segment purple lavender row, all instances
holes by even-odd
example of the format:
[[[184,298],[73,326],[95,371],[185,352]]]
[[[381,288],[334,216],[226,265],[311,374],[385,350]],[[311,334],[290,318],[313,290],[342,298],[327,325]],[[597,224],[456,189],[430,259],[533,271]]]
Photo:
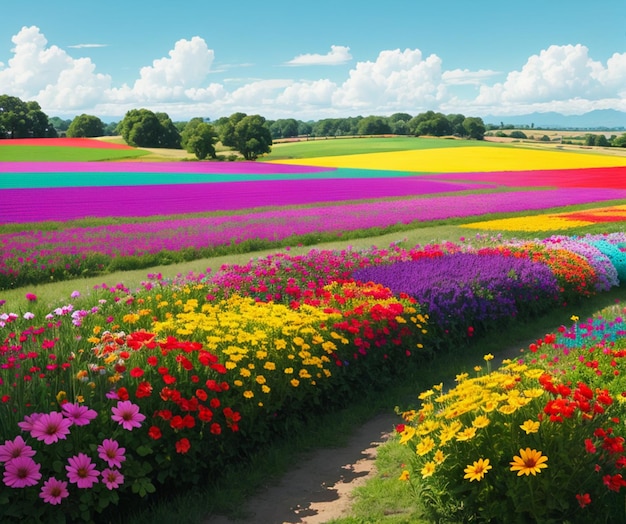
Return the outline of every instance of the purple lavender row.
[[[69,228],[52,231],[33,230],[1,235],[2,255],[0,270],[11,260],[31,261],[36,258],[39,262],[58,255],[94,252],[115,256],[139,255],[167,250],[210,247],[253,239],[281,240],[296,235],[346,231],[390,226],[398,224],[504,212],[525,211],[613,199],[626,198],[626,190],[556,189],[555,190],[507,192],[408,199],[367,203],[332,205],[295,209],[285,209],[216,217],[187,218],[176,220],[119,224],[87,228]],[[132,204],[140,209],[148,208],[151,214],[162,209],[158,198],[152,199],[146,198]],[[105,209],[116,200],[113,194],[100,199],[97,204]]]
[[[65,187],[5,189],[1,191],[0,223],[16,223],[46,221],[63,221],[91,217],[123,217],[182,214],[240,210],[263,207],[300,205],[318,203],[430,194],[492,188],[497,187],[489,184],[473,184],[432,181],[416,177],[389,178],[298,180],[271,180],[213,183],[101,187]]]
[[[450,255],[380,266],[372,266],[353,272],[353,279],[365,282],[372,281],[390,288],[394,294],[406,293],[414,298],[421,304],[426,306],[432,324],[443,330],[451,330],[458,326],[471,326],[477,330],[495,321],[514,318],[522,313],[532,313],[532,304],[556,301],[559,295],[559,286],[556,278],[547,265],[536,263],[529,260],[490,254],[456,253]]]

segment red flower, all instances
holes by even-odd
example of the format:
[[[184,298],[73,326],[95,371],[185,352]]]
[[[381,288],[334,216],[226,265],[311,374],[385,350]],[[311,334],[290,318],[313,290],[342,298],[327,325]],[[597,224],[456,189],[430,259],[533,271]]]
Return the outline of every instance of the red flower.
[[[617,474],[612,476],[610,475],[605,475],[603,478],[603,482],[609,490],[619,492],[621,487],[626,486],[626,482],[623,478],[621,474]]]
[[[179,453],[184,454],[188,452],[191,446],[189,441],[187,438],[183,438],[181,439],[175,443],[176,452]]]
[[[121,387],[117,390],[117,394],[119,399],[124,401],[129,400],[129,395],[128,391],[125,387]]]
[[[591,503],[591,499],[590,494],[586,493],[584,494],[578,494],[577,493],[576,498],[581,508],[583,508],[587,506],[587,505]]]
[[[195,393],[197,398],[202,401],[206,401],[208,397],[207,393],[203,390],[201,389],[197,389]]]
[[[148,436],[152,439],[157,440],[161,438],[162,434],[161,430],[157,427],[155,426],[151,426],[148,432]]]
[[[176,378],[173,376],[169,374],[165,374],[164,376],[163,374],[163,380],[166,384],[170,385],[175,383],[176,382]]]
[[[221,427],[218,423],[213,423],[210,428],[210,432],[215,435],[220,435],[222,430]]]
[[[135,393],[137,398],[145,398],[150,396],[153,390],[153,389],[150,383],[146,381],[144,381],[139,384]]]
[[[140,367],[136,367],[130,370],[130,376],[134,378],[140,378],[144,373],[143,369],[140,368]]]
[[[149,356],[147,359],[147,363],[151,366],[155,366],[158,364],[158,360],[156,356]]]

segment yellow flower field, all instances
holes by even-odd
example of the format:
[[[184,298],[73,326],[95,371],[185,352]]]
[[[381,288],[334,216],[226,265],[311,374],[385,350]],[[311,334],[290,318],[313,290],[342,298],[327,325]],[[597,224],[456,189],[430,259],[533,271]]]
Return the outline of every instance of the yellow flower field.
[[[598,222],[609,222],[626,221],[626,205],[620,205],[598,208],[577,212],[555,213],[531,216],[525,216],[469,223],[462,226],[468,228],[488,230],[523,231],[541,231],[562,230],[591,225]]]
[[[275,161],[273,163],[308,165],[324,167],[430,172],[512,171],[544,170],[555,169],[577,169],[597,167],[611,167],[626,166],[626,158],[584,153],[557,151],[548,151],[498,146],[437,148],[430,149],[336,156]]]

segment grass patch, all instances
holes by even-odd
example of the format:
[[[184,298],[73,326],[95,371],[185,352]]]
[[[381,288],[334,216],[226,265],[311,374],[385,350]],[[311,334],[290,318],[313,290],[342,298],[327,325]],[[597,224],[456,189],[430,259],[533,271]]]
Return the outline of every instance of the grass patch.
[[[437,148],[494,146],[493,144],[477,141],[437,138],[426,138],[402,136],[390,138],[374,138],[370,137],[356,138],[333,138],[273,144],[271,153],[262,157],[261,161],[272,161],[283,159],[309,158],[346,155],[413,150],[417,150]]]
[[[138,158],[150,154],[146,151],[134,149],[85,148],[87,147],[48,146],[44,147],[23,145],[16,146],[8,145],[2,145],[2,162],[23,162],[21,161],[36,162],[75,161],[79,162],[96,161],[108,161]]]

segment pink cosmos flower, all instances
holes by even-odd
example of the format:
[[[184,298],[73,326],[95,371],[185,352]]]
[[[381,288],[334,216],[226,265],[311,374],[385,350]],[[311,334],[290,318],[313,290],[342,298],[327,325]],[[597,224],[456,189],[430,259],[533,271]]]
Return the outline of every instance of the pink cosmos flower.
[[[124,483],[124,477],[118,470],[112,469],[108,469],[103,470],[102,473],[103,480],[101,481],[106,484],[107,489],[112,490],[117,488]]]
[[[7,440],[4,445],[0,445],[0,462],[4,463],[19,457],[32,457],[35,455],[35,451],[30,446],[26,444],[22,437],[18,435],[13,441]]]
[[[79,454],[68,459],[68,465],[64,467],[68,473],[68,480],[72,483],[76,483],[78,488],[91,488],[98,480],[100,473],[95,468],[97,467],[92,462],[90,457],[80,452]]]
[[[25,296],[28,301],[33,302],[37,300],[37,296],[35,294],[31,293],[27,293]]]
[[[79,405],[78,403],[67,403],[62,406],[63,415],[71,421],[74,425],[79,426],[88,425],[92,419],[97,418],[97,411],[90,409],[86,406]]]
[[[33,414],[25,416],[23,421],[18,423],[18,426],[24,431],[30,432],[32,429],[35,421],[43,415],[40,413],[33,413]]]
[[[69,493],[67,489],[67,482],[63,481],[60,481],[53,477],[52,477],[44,482],[39,495],[43,500],[45,502],[53,505],[60,504],[64,498],[68,497]]]
[[[125,448],[119,446],[117,441],[110,439],[105,439],[97,449],[99,453],[99,457],[108,464],[109,467],[114,467],[121,468],[122,464],[121,463],[127,459],[124,455]]]
[[[130,401],[118,401],[117,406],[112,408],[113,415],[112,415],[111,419],[119,423],[125,429],[130,431],[134,428],[140,428],[142,422],[147,417],[139,412],[139,406],[138,406]]]
[[[40,464],[35,463],[33,459],[29,457],[18,457],[11,460],[5,464],[5,469],[3,479],[6,486],[13,488],[22,488],[36,485],[41,478],[40,468]]]
[[[43,442],[48,445],[57,442],[58,440],[65,439],[69,433],[72,422],[71,420],[64,418],[62,414],[58,412],[51,412],[46,414],[42,414],[32,425],[31,434],[32,437]]]

